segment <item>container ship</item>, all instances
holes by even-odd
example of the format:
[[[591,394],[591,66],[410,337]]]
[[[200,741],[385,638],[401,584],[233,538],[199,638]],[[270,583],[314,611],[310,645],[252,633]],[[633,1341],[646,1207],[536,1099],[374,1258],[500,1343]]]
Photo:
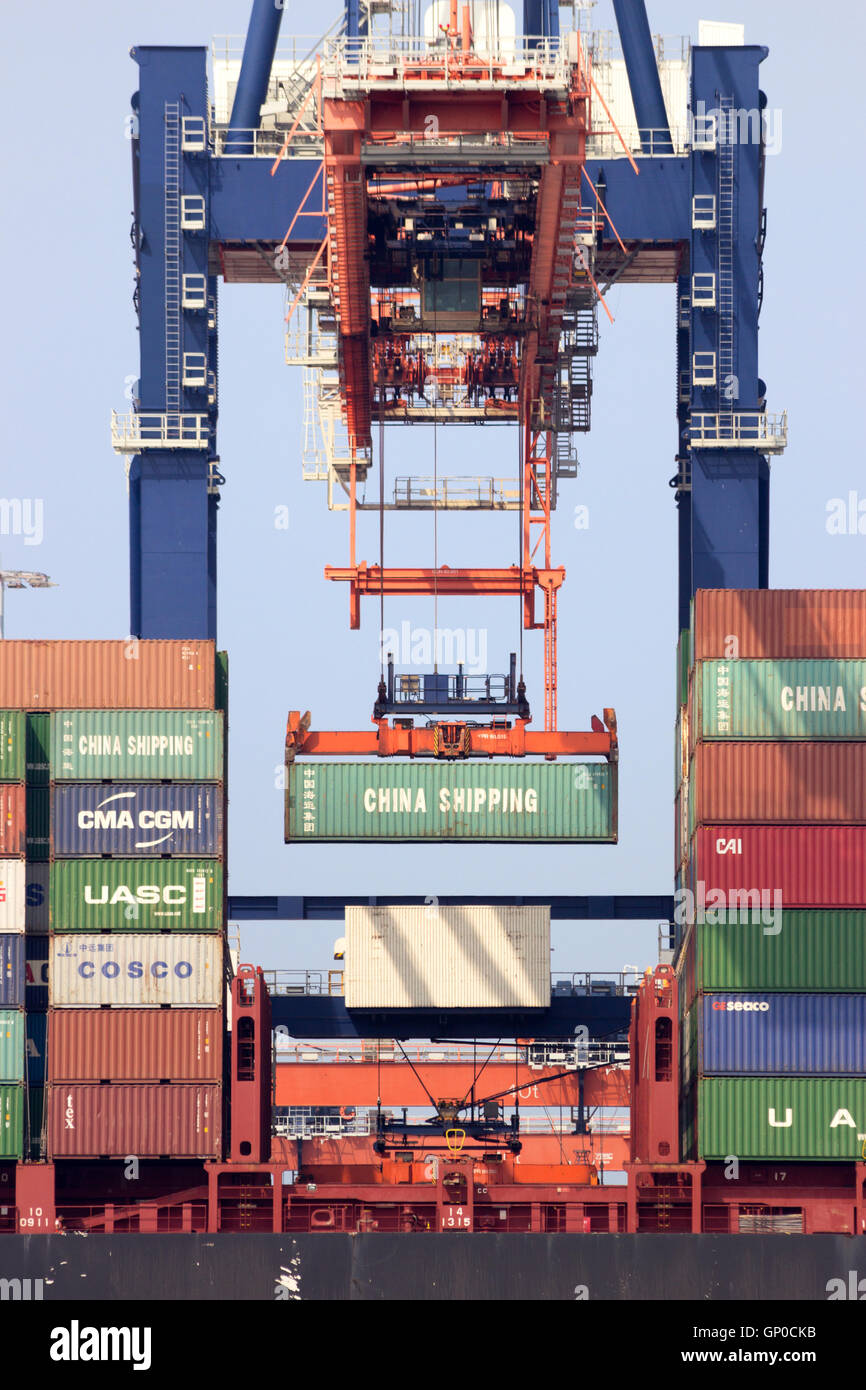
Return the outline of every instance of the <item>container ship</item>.
[[[742,25],[701,23],[698,43],[653,40],[643,0],[615,0],[617,37],[592,30],[587,7],[436,0],[427,8],[347,3],[339,28],[303,58],[279,43],[282,6],[254,0],[246,41],[205,48],[133,47],[133,242],[141,366],[130,413],[112,417],[112,445],[128,461],[132,639],[0,643],[0,1285],[6,1298],[89,1299],[815,1299],[860,1296],[845,1283],[866,1251],[866,591],[768,588],[770,460],[787,444],[787,416],[769,414],[756,351],[763,273],[766,132],[758,70],[768,50],[746,44]],[[379,599],[381,668],[360,729],[319,730],[309,711],[289,709],[283,736],[286,853],[293,885],[304,884],[305,845],[393,843],[422,860],[428,843],[552,845],[573,857],[601,844],[618,856],[620,734],[613,699],[578,730],[559,727],[557,620],[566,569],[553,563],[552,513],[577,468],[575,436],[590,430],[593,365],[610,284],[668,283],[676,292],[679,572],[673,871],[667,895],[449,897],[230,895],[227,846],[229,665],[216,640],[218,281],[285,286],[287,362],[305,369],[304,472],[348,518],[349,561],[324,573],[348,588],[350,627]],[[383,601],[432,599],[460,597],[513,599],[522,639],[504,674],[476,674],[460,659],[410,671],[386,648]],[[507,426],[520,443],[517,478],[446,476],[385,480],[384,439],[409,424]],[[641,970],[550,978],[551,921],[619,919],[660,922],[659,957]],[[336,923],[335,969],[289,973],[237,956],[227,923],[305,919]],[[519,521],[519,551],[498,568],[439,564],[437,516],[504,511]],[[430,513],[433,567],[386,566],[383,528],[407,512]],[[534,720],[524,672],[523,631],[543,633],[543,709]],[[358,560],[358,513],[379,519],[379,562]]]

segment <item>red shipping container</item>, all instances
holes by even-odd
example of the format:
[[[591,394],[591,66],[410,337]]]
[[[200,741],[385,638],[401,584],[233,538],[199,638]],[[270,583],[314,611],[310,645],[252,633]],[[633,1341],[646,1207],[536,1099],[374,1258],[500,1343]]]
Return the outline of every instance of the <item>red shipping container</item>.
[[[866,589],[852,590],[701,590],[695,595],[692,660],[783,658],[833,658],[866,659]]]
[[[47,1082],[71,1081],[219,1081],[222,1075],[224,1021],[221,1009],[172,1008],[168,1009],[136,1008],[92,1009],[56,1008],[49,1011],[47,1041]]]
[[[73,1083],[55,1084],[46,1088],[47,1150],[49,1158],[154,1157],[214,1158],[221,1157],[221,1120],[222,1090],[216,1085],[175,1084],[171,1085],[83,1085]]]
[[[700,827],[693,838],[689,886],[696,892],[699,881],[704,883],[706,896],[715,890],[730,893],[765,892],[772,907],[776,890],[780,892],[782,909],[821,907],[866,908],[866,826],[749,826],[728,824]],[[750,906],[745,900],[734,905],[743,908]]]
[[[689,788],[690,832],[703,823],[809,823],[866,824],[866,743],[790,742],[710,742],[698,744],[691,765]]]
[[[174,641],[126,639],[118,641],[14,640],[4,641],[0,663],[0,709],[214,709],[215,671],[215,643],[206,640]]]
[[[26,795],[24,783],[0,784],[0,858],[17,858],[24,857],[26,852]]]

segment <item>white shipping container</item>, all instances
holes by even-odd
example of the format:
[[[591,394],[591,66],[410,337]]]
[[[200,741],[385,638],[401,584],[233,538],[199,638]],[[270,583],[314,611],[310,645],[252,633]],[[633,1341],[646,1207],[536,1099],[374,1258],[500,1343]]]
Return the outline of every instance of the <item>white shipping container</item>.
[[[25,928],[26,876],[27,867],[23,859],[1,859],[0,864],[0,932],[23,932]]]
[[[346,907],[345,996],[347,1008],[547,1008],[550,1004],[550,914],[549,907],[429,906]]]
[[[223,997],[223,939],[221,935],[168,933],[129,934],[123,933],[83,934],[60,934],[51,938],[51,962],[49,978],[49,1002],[51,1007],[98,1007],[103,1005],[219,1007]]]

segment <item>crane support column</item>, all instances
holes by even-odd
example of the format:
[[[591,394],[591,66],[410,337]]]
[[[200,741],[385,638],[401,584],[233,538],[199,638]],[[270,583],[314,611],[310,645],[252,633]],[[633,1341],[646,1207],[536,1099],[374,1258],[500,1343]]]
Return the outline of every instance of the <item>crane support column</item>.
[[[688,602],[698,588],[755,588],[768,585],[769,454],[781,452],[786,443],[786,419],[766,415],[766,389],[758,374],[759,287],[762,240],[763,95],[758,87],[759,67],[768,51],[764,47],[694,48],[693,53],[693,131],[689,307],[689,357],[679,390],[690,399],[689,433],[679,465],[689,484],[687,509],[681,508],[681,524],[688,532],[688,547],[683,533],[680,560],[680,626],[687,625]]]
[[[614,0],[614,9],[624,55],[629,83],[643,150],[648,153],[661,154],[673,153],[669,126],[654,48],[644,0]]]

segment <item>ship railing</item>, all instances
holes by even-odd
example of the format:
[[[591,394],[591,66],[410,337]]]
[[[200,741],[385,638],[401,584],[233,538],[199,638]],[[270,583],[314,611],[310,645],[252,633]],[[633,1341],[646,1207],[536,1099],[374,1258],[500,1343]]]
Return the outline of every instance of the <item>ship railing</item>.
[[[347,1064],[404,1062],[404,1055],[414,1064],[430,1064],[457,1063],[469,1065],[479,1065],[489,1057],[491,1063],[526,1063],[526,1049],[512,1046],[497,1046],[492,1050],[480,1043],[475,1047],[431,1047],[416,1045],[405,1045],[402,1051],[393,1043],[359,1043],[338,1046],[294,1043],[277,1034],[276,1043],[276,1056],[279,1063],[308,1063]]]
[[[521,36],[502,36],[482,41],[477,48],[464,49],[451,45],[447,37],[432,41],[424,36],[373,36],[354,38],[343,35],[324,40],[322,54],[322,69],[326,95],[336,95],[341,89],[426,84],[479,87],[494,83],[498,86],[515,84],[567,89],[571,81],[571,71],[578,58],[578,38],[574,33],[560,38]]]
[[[191,449],[208,448],[210,441],[210,423],[207,414],[178,413],[172,412],[160,413],[154,412],[121,414],[112,410],[111,437],[114,450],[119,453],[136,453],[144,449]]]

